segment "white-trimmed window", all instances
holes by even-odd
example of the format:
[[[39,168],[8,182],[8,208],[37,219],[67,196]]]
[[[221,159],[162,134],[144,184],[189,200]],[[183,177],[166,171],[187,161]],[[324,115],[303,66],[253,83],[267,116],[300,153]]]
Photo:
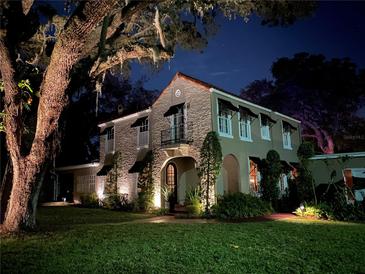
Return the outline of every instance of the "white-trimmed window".
[[[279,182],[279,191],[280,197],[281,197],[288,194],[288,176],[284,173],[280,175]]]
[[[115,144],[114,139],[114,127],[110,127],[106,129],[106,136],[105,149],[106,153],[109,153],[114,152],[114,148]]]
[[[91,193],[96,192],[95,186],[96,176],[94,175],[84,175],[82,176],[76,176],[76,191],[79,193]]]
[[[141,147],[148,146],[149,140],[149,122],[147,117],[146,119],[142,121],[140,127],[139,125],[137,140],[138,147]]]
[[[271,140],[270,131],[270,122],[266,115],[260,114],[260,122],[261,138],[264,140]]]
[[[251,130],[251,118],[248,114],[244,114],[238,113],[239,121],[239,131],[240,139],[246,141],[252,141]]]
[[[288,149],[290,150],[292,149],[291,134],[291,128],[289,124],[283,121],[282,122],[282,127],[283,145],[284,149]]]
[[[218,132],[220,136],[228,137],[232,138],[233,137],[232,132],[232,112],[237,111],[238,111],[238,108],[234,106],[231,102],[222,99],[218,99]]]

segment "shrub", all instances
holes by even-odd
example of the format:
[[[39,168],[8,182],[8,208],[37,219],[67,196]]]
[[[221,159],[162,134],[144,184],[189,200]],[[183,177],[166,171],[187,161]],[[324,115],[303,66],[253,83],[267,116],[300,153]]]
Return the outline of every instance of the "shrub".
[[[146,212],[152,210],[153,206],[153,191],[142,191],[138,193],[137,204],[137,210]]]
[[[204,203],[206,213],[209,214],[210,209],[211,205],[214,200],[214,186],[216,182],[217,177],[219,174],[222,162],[222,149],[220,143],[217,132],[211,131],[207,133],[200,150],[200,164],[199,169],[200,185],[202,202]]]
[[[202,213],[202,206],[201,202],[193,202],[193,203],[186,206],[186,209],[188,213],[188,215],[196,216],[200,216]]]
[[[297,171],[299,176],[296,178],[298,197],[301,202],[305,201],[310,202],[314,201],[314,204],[317,204],[317,199],[315,191],[314,180],[310,171],[308,167],[309,163],[309,158],[314,156],[314,148],[312,142],[303,142],[299,147],[297,151],[297,155],[300,161],[300,166]]]
[[[252,196],[248,194],[240,193],[234,193],[232,194],[228,194],[218,199],[217,203],[214,207],[214,212],[215,216],[221,219],[239,220],[244,218],[262,216],[273,213],[273,209],[269,203],[264,201],[259,198]]]
[[[331,220],[352,221],[361,221],[365,220],[365,214],[360,205],[356,203],[354,204],[347,204],[347,203],[340,208],[328,203],[323,202],[317,205],[305,205],[303,214],[299,207],[294,213],[299,216],[306,216],[318,218]]]
[[[314,148],[312,143],[310,142],[303,142],[299,147],[297,153],[298,158],[302,161],[303,160],[309,159],[309,158],[314,156]]]
[[[267,201],[272,203],[272,204],[276,205],[279,195],[279,190],[278,183],[280,176],[282,172],[282,166],[280,160],[280,155],[274,150],[270,150],[267,154],[266,158],[263,162],[263,175],[261,183],[261,188],[262,198]]]
[[[80,197],[81,206],[91,208],[95,208],[99,207],[99,200],[97,195],[94,191],[93,193],[87,194],[82,194]]]
[[[186,192],[186,196],[185,201],[186,208],[189,215],[198,216],[200,216],[202,212],[201,193],[200,188],[195,188],[191,190]]]
[[[160,208],[155,210],[154,209],[153,214],[156,214],[158,216],[163,216],[168,214],[169,213],[169,209],[165,208]]]
[[[116,210],[129,211],[133,210],[134,206],[133,202],[129,202],[127,196],[124,194],[108,194],[103,200],[103,207],[107,208],[108,209]]]

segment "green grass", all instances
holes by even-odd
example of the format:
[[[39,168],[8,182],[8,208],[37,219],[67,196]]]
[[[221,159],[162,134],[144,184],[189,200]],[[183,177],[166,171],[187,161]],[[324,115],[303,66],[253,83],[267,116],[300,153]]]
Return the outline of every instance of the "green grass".
[[[108,210],[104,209],[92,208],[81,208],[70,206],[65,207],[41,207],[38,211],[37,220],[41,230],[63,230],[71,228],[76,225],[97,224],[114,223],[118,223],[130,221],[137,219],[146,218],[152,216],[149,214],[145,214],[129,212],[124,212]]]
[[[1,273],[158,273],[257,273],[261,272],[278,273],[323,273],[327,272],[344,273],[364,273],[365,243],[365,224],[300,220],[253,223],[182,224],[160,224],[116,223],[117,219],[122,221],[141,217],[118,212],[102,211],[95,213],[83,209],[64,209],[71,212],[70,218],[79,219],[71,221],[78,224],[64,229],[45,232],[48,228],[52,228],[51,221],[67,220],[69,215],[59,208],[55,209],[48,208],[40,213],[40,221],[45,225],[42,232],[1,239]],[[87,217],[80,215],[89,212]],[[94,222],[96,214],[98,221]]]

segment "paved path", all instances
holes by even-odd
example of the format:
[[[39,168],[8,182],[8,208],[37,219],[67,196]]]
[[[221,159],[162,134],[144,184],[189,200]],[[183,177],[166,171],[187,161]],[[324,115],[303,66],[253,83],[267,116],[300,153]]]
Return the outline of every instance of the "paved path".
[[[192,224],[197,223],[195,224],[212,223],[217,223],[218,221],[214,219],[210,219],[190,218],[192,219],[184,218],[177,218],[174,216],[157,216],[159,217],[154,217],[145,219],[141,219],[130,221],[133,223],[164,223],[183,224]]]
[[[157,216],[159,217],[155,217],[144,219],[140,219],[131,221],[131,223],[162,223],[185,224],[196,224],[213,223],[217,223],[221,222],[215,219],[201,219],[197,218],[195,219],[181,218],[177,218],[174,216]],[[259,222],[270,221],[286,219],[296,218],[296,216],[290,213],[274,213],[274,214],[266,216],[249,218],[241,221],[244,222]]]

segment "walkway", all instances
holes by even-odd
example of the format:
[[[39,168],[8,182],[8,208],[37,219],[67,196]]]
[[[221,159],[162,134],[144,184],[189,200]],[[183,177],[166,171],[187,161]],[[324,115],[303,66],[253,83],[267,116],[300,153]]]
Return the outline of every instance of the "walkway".
[[[131,221],[131,223],[162,223],[183,224],[197,224],[214,223],[218,223],[221,221],[214,219],[192,218],[177,218],[174,216],[157,216],[159,217],[155,217],[144,219],[140,219]],[[281,220],[294,218],[298,217],[290,213],[274,213],[274,214],[266,216],[258,217],[254,217],[245,219],[238,222],[261,222],[268,221]]]

